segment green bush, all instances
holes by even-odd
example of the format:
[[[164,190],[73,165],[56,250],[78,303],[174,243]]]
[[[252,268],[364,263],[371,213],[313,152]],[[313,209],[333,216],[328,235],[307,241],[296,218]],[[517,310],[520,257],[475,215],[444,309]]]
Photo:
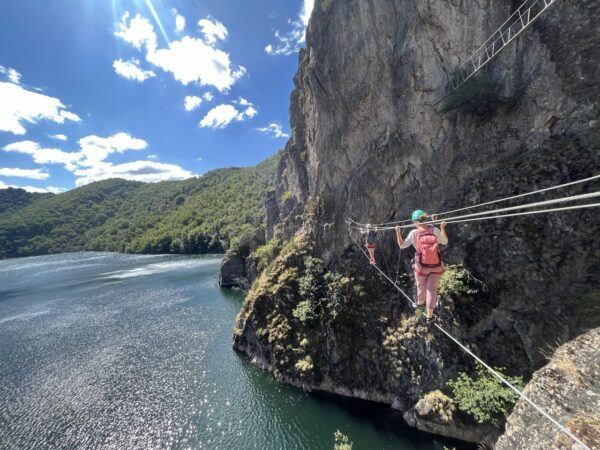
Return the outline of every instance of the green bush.
[[[462,294],[471,295],[478,293],[481,288],[482,283],[475,279],[469,271],[462,265],[446,265],[445,271],[440,280],[439,287],[439,294],[454,294],[458,295]]]
[[[354,444],[350,441],[348,436],[343,434],[341,431],[337,430],[334,433],[334,450],[352,450]]]
[[[257,262],[257,268],[260,273],[272,263],[281,251],[281,244],[279,240],[274,238],[268,242],[264,245],[256,249],[252,254]]]
[[[304,275],[299,280],[299,293],[302,298],[314,302],[323,297],[323,293],[325,285],[324,280],[324,276],[326,272],[325,266],[323,261],[317,258],[311,257],[307,257],[304,262],[305,270]]]
[[[309,300],[304,300],[300,302],[292,312],[292,315],[299,320],[304,323],[313,320],[315,317],[315,308],[313,303]]]
[[[286,201],[292,198],[292,194],[291,191],[286,191],[281,194],[280,201],[281,204],[285,203]]]
[[[461,372],[457,378],[448,382],[459,409],[469,414],[479,423],[489,423],[499,425],[498,419],[503,416],[507,416],[518,399],[518,395],[480,365],[478,366],[475,378]],[[521,377],[510,377],[502,373],[503,368],[495,368],[505,379],[521,390],[523,389],[523,382]]]

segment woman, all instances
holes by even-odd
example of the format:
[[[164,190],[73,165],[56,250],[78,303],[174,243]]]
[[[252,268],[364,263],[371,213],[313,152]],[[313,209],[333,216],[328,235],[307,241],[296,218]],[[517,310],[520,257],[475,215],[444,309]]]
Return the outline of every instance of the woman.
[[[375,266],[376,262],[375,257],[376,245],[377,227],[372,227],[372,224],[367,224],[365,229],[361,229],[361,233],[366,234],[366,245],[370,258],[370,264]]]
[[[426,314],[428,326],[433,322],[433,314],[437,304],[437,294],[439,282],[444,270],[444,266],[439,253],[439,244],[447,246],[448,240],[445,228],[447,222],[441,222],[440,229],[424,223],[430,220],[437,220],[436,216],[430,216],[421,210],[417,210],[412,213],[412,220],[416,228],[409,233],[406,240],[403,239],[400,226],[396,226],[396,237],[400,249],[404,249],[412,245],[416,251],[413,263],[417,289],[418,306],[426,306]]]

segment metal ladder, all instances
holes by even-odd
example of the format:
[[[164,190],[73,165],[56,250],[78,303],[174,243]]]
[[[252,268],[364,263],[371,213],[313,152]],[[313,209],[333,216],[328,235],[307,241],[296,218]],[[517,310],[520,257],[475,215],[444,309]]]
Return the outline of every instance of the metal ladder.
[[[465,62],[459,65],[455,73],[450,75],[450,82],[454,90],[463,84],[474,75],[527,28],[557,0],[527,0],[498,28],[494,34],[489,38],[471,54]]]

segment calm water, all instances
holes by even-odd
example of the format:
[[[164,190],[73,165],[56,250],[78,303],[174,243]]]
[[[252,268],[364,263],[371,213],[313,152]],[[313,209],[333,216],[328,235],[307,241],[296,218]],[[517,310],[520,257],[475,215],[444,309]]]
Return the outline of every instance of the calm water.
[[[231,350],[232,325],[242,300],[241,295],[217,287],[218,258],[208,257],[139,256],[99,253],[80,253],[0,261],[0,448],[5,449],[80,448],[148,449],[153,448],[263,449],[332,449],[334,431],[339,428],[354,441],[354,449],[443,449],[441,441],[403,426],[393,411],[372,403],[344,400],[334,396],[309,394],[281,385]]]

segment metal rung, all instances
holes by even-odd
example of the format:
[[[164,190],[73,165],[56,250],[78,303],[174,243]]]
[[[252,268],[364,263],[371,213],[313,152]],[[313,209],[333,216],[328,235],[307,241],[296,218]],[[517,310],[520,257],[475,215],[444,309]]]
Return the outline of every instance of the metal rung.
[[[457,76],[456,84],[451,82],[453,89],[457,89],[482,68],[511,42],[515,39],[526,29],[545,11],[558,0],[526,0],[491,36],[468,57],[467,61],[458,67],[457,71],[461,79]],[[535,9],[536,5],[541,8],[536,13]],[[496,45],[498,41],[501,41],[501,45]],[[490,44],[491,46],[491,55],[490,52]]]

